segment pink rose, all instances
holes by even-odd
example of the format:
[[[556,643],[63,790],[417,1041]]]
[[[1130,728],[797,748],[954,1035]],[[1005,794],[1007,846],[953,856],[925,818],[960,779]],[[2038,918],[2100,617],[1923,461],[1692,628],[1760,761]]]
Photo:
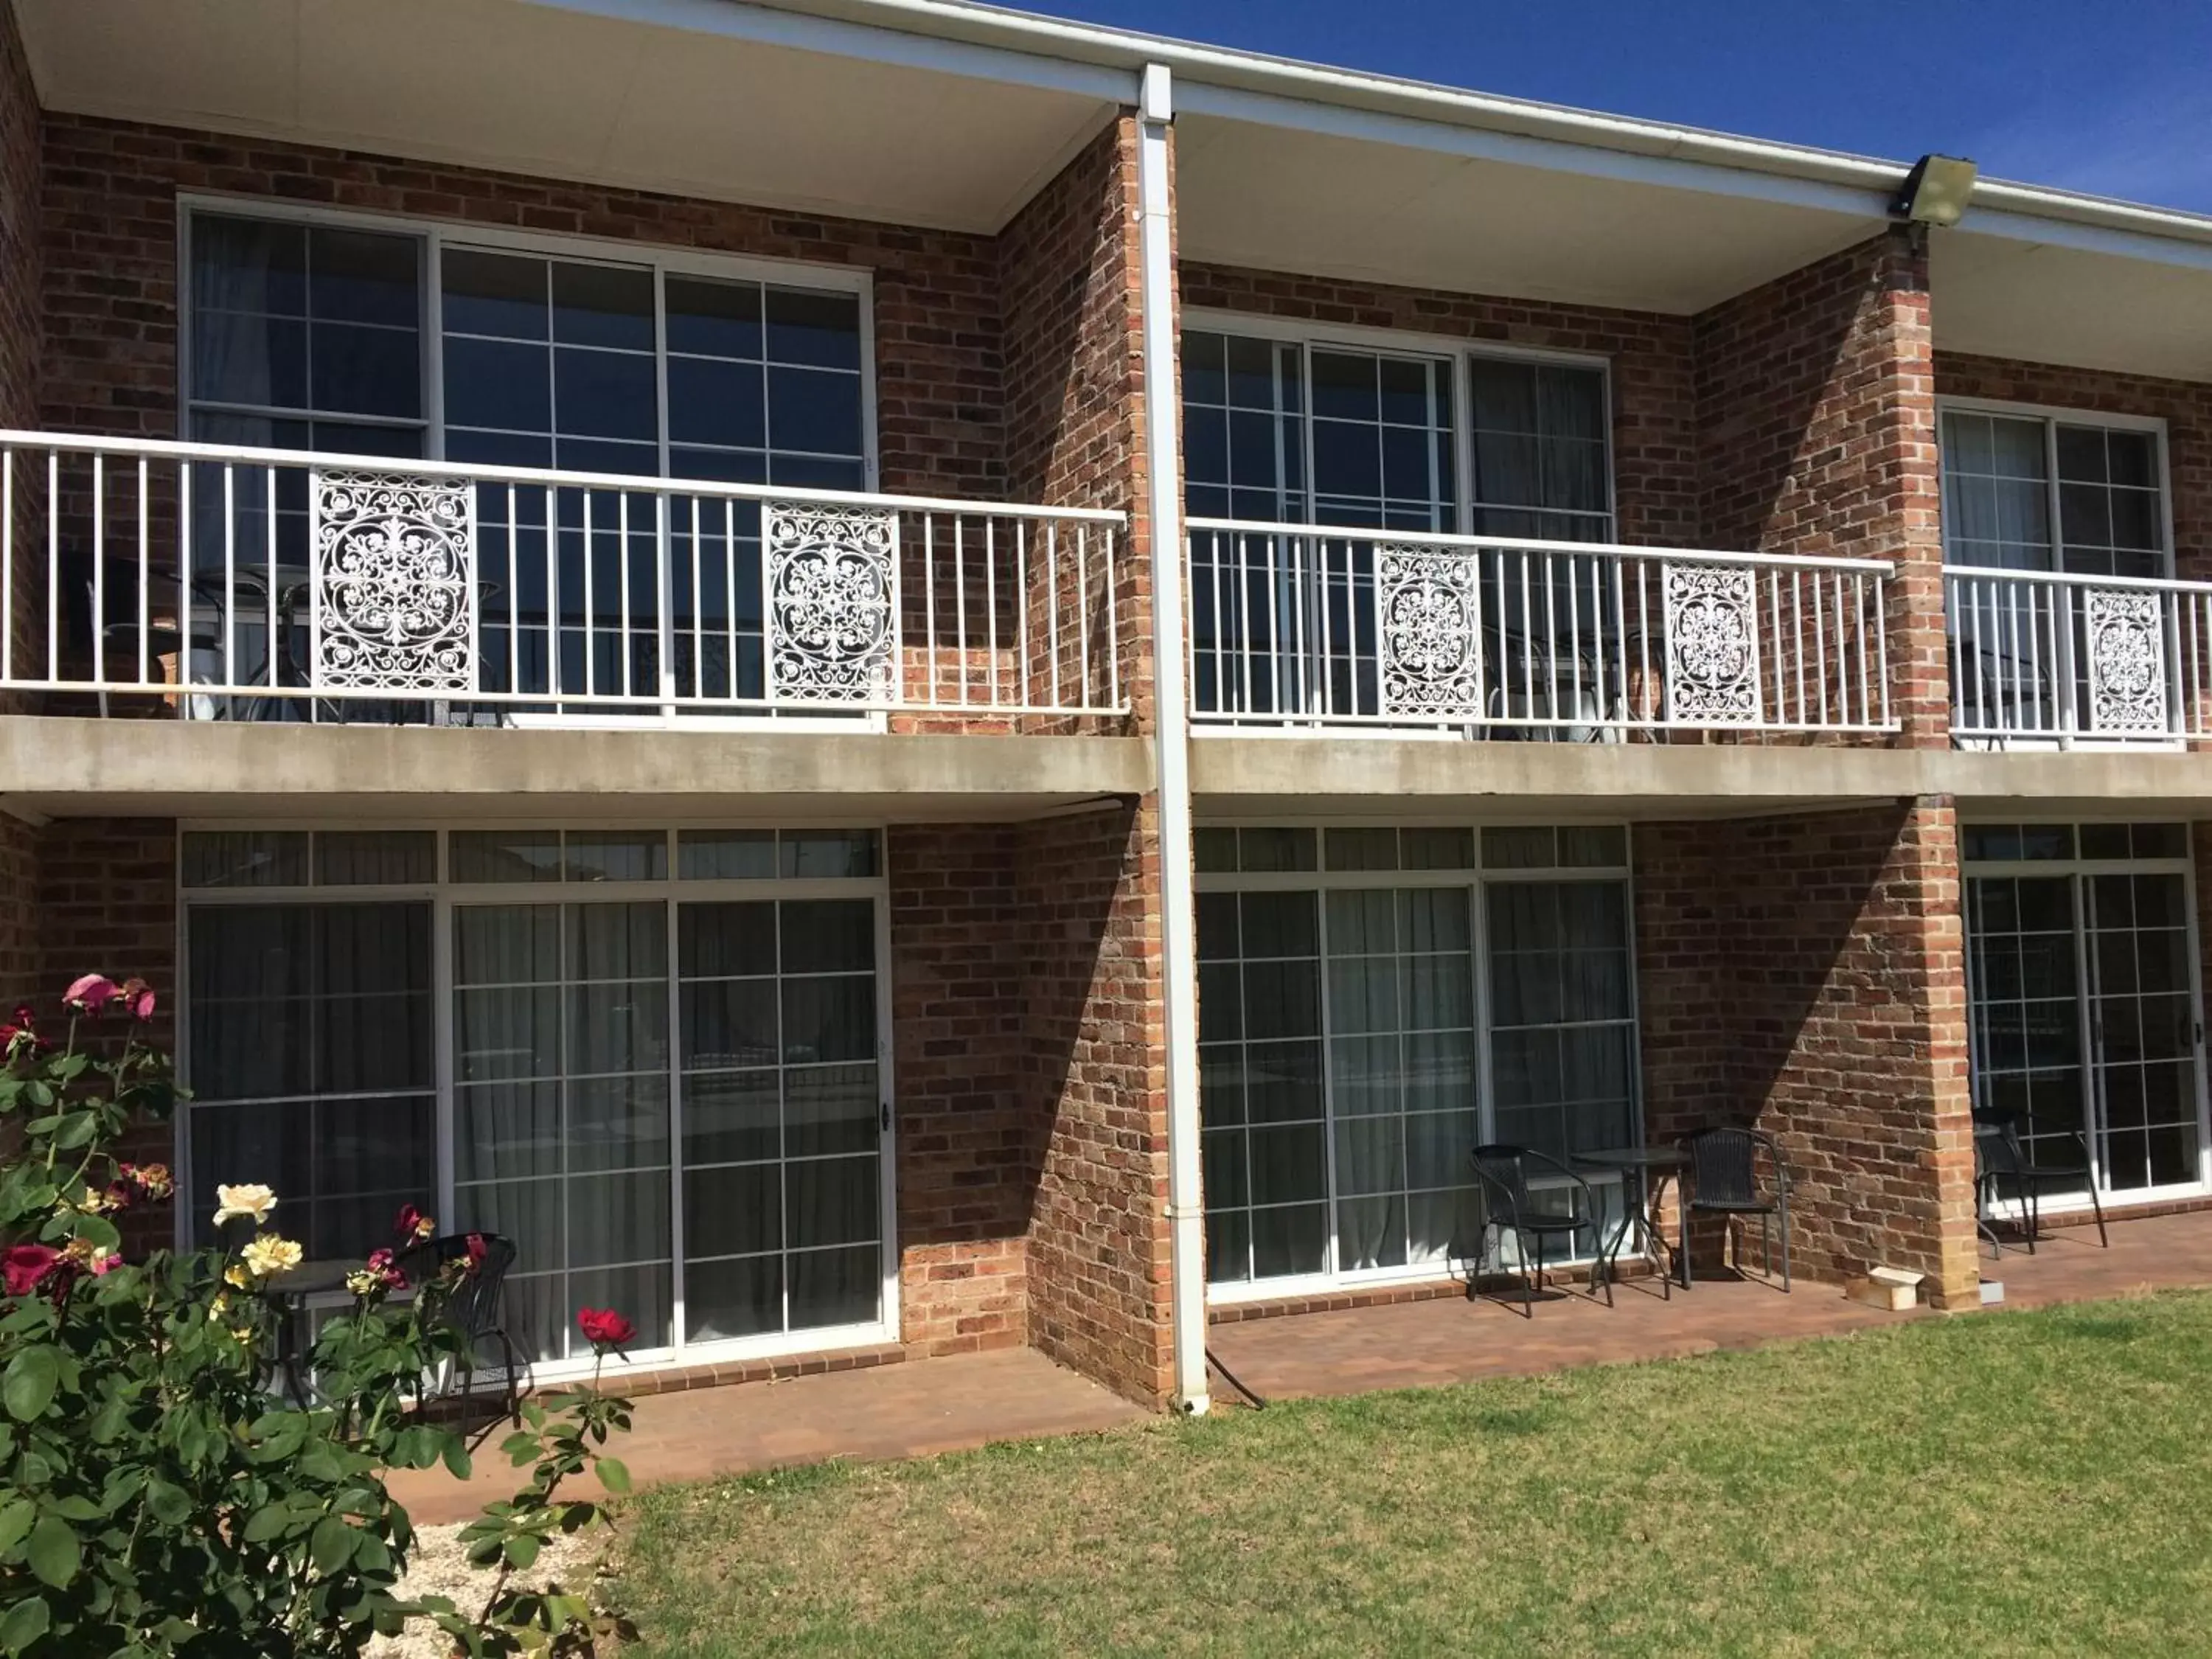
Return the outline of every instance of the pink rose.
[[[122,994],[122,988],[104,975],[94,973],[82,975],[70,984],[63,995],[65,1005],[88,1013],[97,1013],[108,1003]]]

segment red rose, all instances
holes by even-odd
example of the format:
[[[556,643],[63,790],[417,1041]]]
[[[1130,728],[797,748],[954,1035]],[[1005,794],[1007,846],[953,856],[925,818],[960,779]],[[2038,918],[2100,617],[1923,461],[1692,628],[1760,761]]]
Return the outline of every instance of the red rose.
[[[411,1239],[422,1218],[420,1210],[410,1202],[401,1206],[395,1219],[393,1229],[394,1237],[404,1240]]]
[[[4,1276],[5,1292],[11,1297],[30,1294],[54,1267],[61,1253],[51,1247],[35,1243],[10,1246],[0,1258],[0,1274]]]
[[[137,1199],[138,1189],[135,1183],[121,1177],[110,1182],[103,1190],[103,1198],[108,1210],[119,1212],[129,1207]]]
[[[465,1245],[467,1258],[471,1270],[474,1270],[481,1265],[487,1253],[487,1245],[483,1234],[472,1232],[466,1236]]]
[[[596,1349],[617,1348],[629,1342],[635,1335],[635,1326],[616,1310],[584,1308],[577,1315],[577,1323],[582,1333]]]

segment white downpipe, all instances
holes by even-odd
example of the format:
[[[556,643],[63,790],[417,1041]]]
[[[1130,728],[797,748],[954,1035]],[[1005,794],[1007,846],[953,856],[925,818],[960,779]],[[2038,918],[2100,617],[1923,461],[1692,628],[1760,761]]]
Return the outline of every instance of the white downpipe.
[[[1183,1411],[1198,1415],[1209,1407],[1196,1018],[1196,981],[1188,703],[1183,669],[1184,616],[1169,143],[1172,107],[1170,71],[1152,64],[1143,71],[1139,96],[1138,159],[1145,407],[1150,483],[1158,805],[1166,1059],[1172,1316],[1176,1401]]]

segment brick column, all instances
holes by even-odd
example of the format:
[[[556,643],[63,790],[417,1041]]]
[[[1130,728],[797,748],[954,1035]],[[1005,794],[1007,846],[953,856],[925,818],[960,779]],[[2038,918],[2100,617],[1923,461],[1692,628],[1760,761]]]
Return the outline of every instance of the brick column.
[[[1692,319],[1700,438],[1700,509],[1706,546],[1894,561],[1886,618],[1892,706],[1906,746],[1948,747],[1949,693],[1941,570],[1940,496],[1928,265],[1924,246],[1902,226],[1714,307]]]
[[[1923,1272],[1939,1306],[1973,1306],[1977,1298],[1963,934],[1954,808],[1945,797],[1844,812],[1636,829],[1637,902],[1647,1110],[1651,1134],[1664,1139],[1709,1122],[1742,1122],[1777,1135],[1794,1176],[1795,1266],[1809,1279],[1835,1280],[1885,1264]]]

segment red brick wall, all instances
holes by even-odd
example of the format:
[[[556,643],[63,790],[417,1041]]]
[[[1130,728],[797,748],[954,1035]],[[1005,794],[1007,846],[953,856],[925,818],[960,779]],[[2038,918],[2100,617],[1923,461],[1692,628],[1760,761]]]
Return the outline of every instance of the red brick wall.
[[[1156,808],[1149,799],[1024,826],[1019,852],[1030,951],[1024,983],[1023,1078],[1044,1136],[1029,1245],[1029,1340],[1044,1352],[1146,1404],[1164,1405],[1174,1389],[1167,1193],[1165,1062]]]
[[[33,911],[35,938],[29,958],[33,981],[30,998],[43,1019],[58,1020],[60,994],[77,975],[88,971],[145,978],[157,991],[157,1012],[143,1035],[173,1054],[176,1044],[175,1012],[179,982],[175,824],[172,819],[58,819],[37,831]],[[131,1212],[125,1225],[126,1249],[136,1252],[170,1243],[173,1237],[171,1206],[162,1204]],[[150,1124],[128,1136],[120,1155],[143,1161],[171,1161],[175,1143],[172,1125]]]
[[[1909,745],[1945,747],[1949,741],[1929,308],[1925,255],[1901,231],[1888,233],[1713,307],[1693,319],[1700,483],[1698,516],[1708,546],[1898,561],[1887,620],[1893,708]]]
[[[1709,1122],[1747,1122],[1777,1135],[1791,1172],[1795,1266],[1809,1279],[1834,1280],[1883,1264],[1927,1273],[1930,1295],[1946,1305],[1971,1305],[1975,1291],[1964,955],[1954,811],[1948,799],[1929,799],[1808,817],[1638,826],[1635,833],[1639,973],[1647,1120],[1654,1138],[1670,1138]]]
[[[1005,413],[1008,487],[1014,498],[1055,506],[1111,508],[1133,514],[1133,532],[1120,540],[1112,579],[1124,646],[1116,667],[1138,723],[1150,722],[1149,544],[1140,399],[1144,374],[1134,122],[1126,115],[1109,126],[1014,217],[998,238],[1005,321]],[[1028,608],[1040,658],[1048,605],[1041,583],[1033,583]],[[1073,570],[1065,563],[1058,572],[1063,629],[1073,616]],[[1108,673],[1103,640],[1091,651],[1092,675],[1103,686]],[[1093,530],[1093,557],[1103,552]]]
[[[1487,297],[1193,264],[1180,271],[1182,305],[1323,324],[1409,331],[1453,338],[1589,353],[1610,359],[1618,538],[1626,543],[1684,546],[1701,544],[1697,483],[1698,430],[1690,321],[1659,314]]]
[[[1025,1338],[1027,1240],[1041,1125],[1022,1083],[1023,911],[1017,876],[1018,830],[1003,824],[895,826],[887,833],[895,1048],[895,1114],[902,1340],[918,1353],[935,1354],[1018,1345]]]

